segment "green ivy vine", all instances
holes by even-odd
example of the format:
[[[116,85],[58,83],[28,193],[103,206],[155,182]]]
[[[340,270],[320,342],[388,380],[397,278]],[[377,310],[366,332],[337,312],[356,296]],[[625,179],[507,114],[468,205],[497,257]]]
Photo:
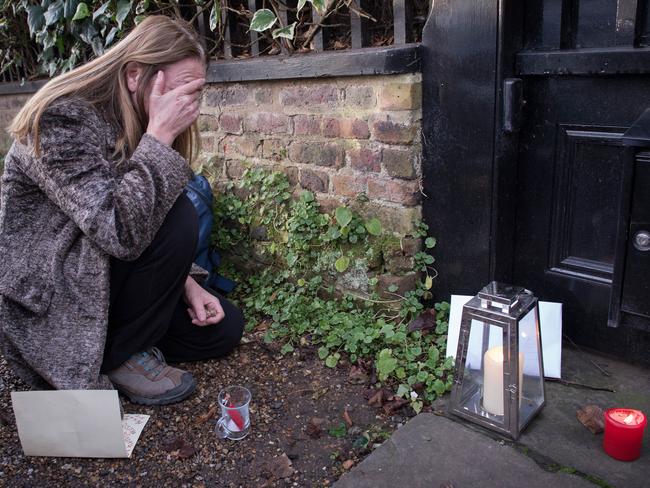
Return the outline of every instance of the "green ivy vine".
[[[235,274],[239,283],[234,299],[242,305],[248,318],[248,329],[265,328],[265,342],[280,342],[282,355],[290,353],[297,347],[313,346],[327,366],[334,367],[345,357],[352,363],[372,361],[379,381],[395,387],[398,394],[409,400],[416,413],[422,409],[425,401],[430,402],[450,389],[453,380],[451,374],[452,360],[445,358],[448,303],[436,303],[434,313],[424,308],[423,300],[432,298],[430,290],[435,274],[432,255],[422,251],[415,255],[415,268],[422,276],[413,289],[399,295],[395,286],[383,289],[371,266],[381,257],[382,247],[397,238],[385,231],[377,218],[364,219],[347,207],[341,206],[329,214],[321,212],[319,204],[311,192],[305,190],[293,199],[290,185],[285,174],[249,167],[237,184],[232,183],[218,195],[214,209],[215,223],[212,239],[214,245],[231,257],[226,274]],[[357,273],[365,285],[354,292],[338,290],[336,284],[344,275]],[[420,222],[411,237],[424,238],[425,247],[434,248],[436,239],[426,236],[428,227]],[[249,266],[248,272],[235,272],[234,262]],[[261,264],[251,269],[251,255]]]

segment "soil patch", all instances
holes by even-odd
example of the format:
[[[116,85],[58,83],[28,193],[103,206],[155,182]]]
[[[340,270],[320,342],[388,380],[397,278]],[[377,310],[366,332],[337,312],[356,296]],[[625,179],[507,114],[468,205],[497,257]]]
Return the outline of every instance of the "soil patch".
[[[25,386],[9,370],[0,356],[0,381],[4,382],[0,397],[0,407],[11,423],[0,425],[0,485],[16,487],[51,486],[140,486],[237,487],[292,486],[309,487],[328,486],[384,440],[407,419],[408,407],[386,416],[383,410],[367,403],[376,391],[359,381],[358,370],[351,375],[349,364],[333,369],[325,367],[309,347],[284,357],[263,342],[258,334],[248,334],[246,341],[232,355],[221,360],[188,363],[181,366],[194,374],[199,386],[193,396],[179,404],[162,407],[146,407],[124,402],[126,413],[145,413],[151,417],[130,459],[31,458],[23,455],[13,421],[10,403],[10,391],[24,390]],[[244,385],[251,390],[251,434],[242,441],[221,440],[214,433],[217,394],[222,387],[234,384]]]

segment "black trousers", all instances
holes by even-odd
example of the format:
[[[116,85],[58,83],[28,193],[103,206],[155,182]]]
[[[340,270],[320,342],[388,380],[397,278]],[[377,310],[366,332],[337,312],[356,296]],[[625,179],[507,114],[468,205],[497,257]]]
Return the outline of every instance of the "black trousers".
[[[122,261],[111,257],[109,323],[102,367],[102,372],[106,373],[119,366],[133,354],[156,345],[170,362],[193,361],[220,357],[229,353],[239,342],[243,333],[244,319],[240,310],[219,294],[206,288],[209,292],[218,297],[225,313],[225,318],[216,324],[201,327],[192,324],[182,294],[195,252],[198,233],[198,217],[192,204],[183,193],[173,205],[149,247],[135,261]]]

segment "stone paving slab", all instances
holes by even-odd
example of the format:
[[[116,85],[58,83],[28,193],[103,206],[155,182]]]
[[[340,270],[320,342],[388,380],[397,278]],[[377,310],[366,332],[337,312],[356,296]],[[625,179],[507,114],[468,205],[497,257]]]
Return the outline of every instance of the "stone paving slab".
[[[602,408],[623,407],[638,408],[650,416],[650,369],[627,364],[614,359],[576,349],[564,349],[562,360],[563,383],[546,381],[546,406],[516,443],[500,441],[498,435],[477,426],[470,425],[459,419],[429,414],[418,415],[393,434],[391,438],[336,483],[335,488],[391,487],[438,488],[444,481],[452,481],[454,488],[563,487],[586,487],[645,488],[650,486],[650,428],[646,428],[641,459],[628,463],[617,461],[606,455],[602,448],[603,434],[594,435],[576,420],[576,410],[586,404],[596,404]],[[435,408],[446,413],[448,396],[436,403]],[[552,472],[542,467],[550,465],[564,470]],[[580,472],[582,476],[569,474],[573,470]]]
[[[553,473],[542,470],[533,460],[512,447],[484,435],[450,419],[432,414],[423,413],[415,417],[394,433],[392,437],[334,485],[335,488],[393,488],[397,487],[420,488],[438,488],[443,482],[452,482],[455,488],[479,487],[484,488],[547,488],[551,487],[584,488],[594,488],[592,483],[573,475],[559,472]]]

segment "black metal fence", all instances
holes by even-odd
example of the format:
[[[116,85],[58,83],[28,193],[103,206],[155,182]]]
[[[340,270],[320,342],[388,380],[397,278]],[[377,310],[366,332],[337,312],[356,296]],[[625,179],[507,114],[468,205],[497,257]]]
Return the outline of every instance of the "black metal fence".
[[[339,2],[339,6],[322,18],[314,8],[303,8],[297,12],[298,0],[282,0],[273,6],[283,27],[298,22],[294,39],[272,39],[270,32],[259,33],[249,30],[250,21],[254,13],[261,8],[270,8],[268,0],[222,0],[220,28],[210,31],[209,11],[203,11],[193,17],[197,27],[206,40],[212,59],[227,59],[253,57],[269,55],[334,50],[342,50],[405,44],[420,41],[423,28],[432,0],[354,0]]]

